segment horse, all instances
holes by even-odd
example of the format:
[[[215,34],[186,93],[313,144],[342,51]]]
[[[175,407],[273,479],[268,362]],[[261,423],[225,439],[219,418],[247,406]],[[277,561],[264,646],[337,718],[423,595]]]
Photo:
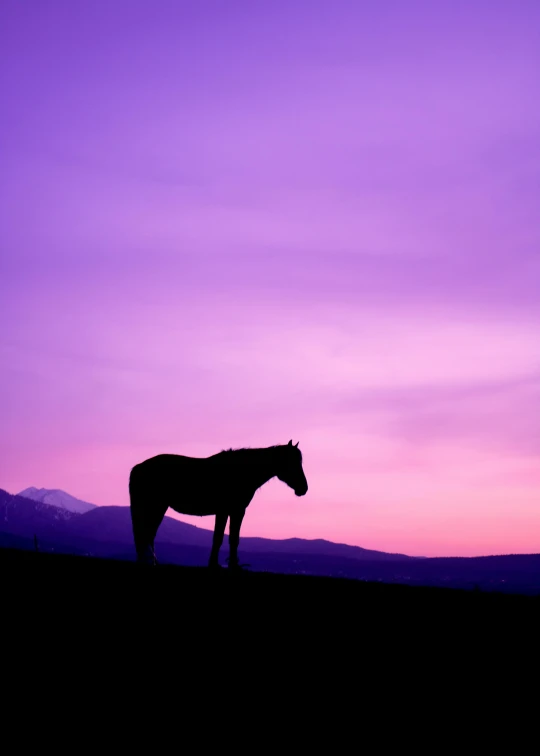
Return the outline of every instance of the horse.
[[[156,565],[154,542],[159,527],[169,506],[180,514],[202,516],[215,515],[213,539],[208,568],[219,568],[218,557],[223,541],[226,524],[230,517],[229,541],[230,551],[228,566],[233,569],[241,569],[238,560],[238,549],[241,525],[247,508],[257,490],[274,476],[293,489],[297,497],[307,494],[308,485],[302,466],[302,454],[297,445],[290,440],[288,444],[261,448],[228,449],[208,457],[190,457],[173,454],[160,454],[133,466],[129,480],[130,507],[134,539],[138,563]]]

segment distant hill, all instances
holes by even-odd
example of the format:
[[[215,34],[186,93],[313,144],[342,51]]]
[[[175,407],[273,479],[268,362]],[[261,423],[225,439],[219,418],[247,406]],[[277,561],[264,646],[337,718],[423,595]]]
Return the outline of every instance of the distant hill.
[[[132,546],[133,540],[130,507],[108,506],[100,506],[76,518],[71,524],[69,530],[73,535],[103,541],[112,541]],[[157,543],[163,542],[178,545],[197,545],[210,548],[212,537],[212,531],[203,529],[171,518],[166,516],[158,532]]]
[[[425,586],[447,587],[540,595],[540,555],[508,555],[467,558],[419,558],[370,550],[320,539],[309,540],[297,538],[279,540],[241,537],[239,553],[241,562],[249,564],[252,571],[310,575]],[[34,549],[37,541],[39,551],[109,558],[134,562],[135,556],[129,507],[94,507],[83,514],[0,490],[0,548]],[[213,531],[166,517],[160,527],[156,541],[156,553],[161,564],[206,566],[210,550]],[[227,538],[220,554],[222,565],[228,555]]]
[[[133,548],[133,541],[130,511],[128,507],[108,506],[98,506],[81,501],[60,490],[37,489],[32,487],[14,496],[0,489],[0,529],[2,529],[1,514],[2,501],[11,500],[10,510],[13,524],[14,506],[17,501],[22,519],[17,526],[17,531],[32,536],[27,526],[38,527],[43,535],[48,534],[51,525],[60,521],[68,523],[61,531],[64,537],[88,541],[110,542],[129,550]],[[287,554],[291,553],[320,555],[377,561],[390,561],[416,559],[405,555],[364,549],[360,547],[336,543],[321,539],[271,539],[255,537],[241,537],[241,548],[244,552]],[[196,546],[210,550],[213,534],[212,530],[195,526],[166,516],[158,531],[155,545],[164,544],[171,546]],[[74,503],[91,508],[84,512],[74,510]],[[60,533],[55,524],[54,531]],[[213,518],[205,518],[211,523]],[[53,504],[54,500],[61,503]]]
[[[277,553],[314,554],[337,557],[336,556],[354,559],[376,561],[403,561],[420,559],[423,557],[413,557],[398,553],[392,553],[366,549],[361,547],[344,544],[336,543],[323,539],[309,539],[293,538],[278,540],[253,537],[242,538],[243,547],[248,551],[264,553],[268,552]]]
[[[84,513],[96,508],[96,505],[80,500],[61,490],[30,487],[18,493],[18,496],[20,496],[64,509],[76,513]]]
[[[260,553],[295,553],[336,556],[358,559],[401,561],[415,558],[400,554],[393,554],[365,549],[355,546],[335,543],[321,539],[310,540],[295,538],[281,540],[251,537],[241,537],[241,551]],[[69,529],[72,534],[86,537],[125,543],[131,545],[133,538],[130,512],[128,507],[100,506],[69,523]],[[182,522],[170,517],[165,517],[159,529],[155,544],[183,545],[198,546],[210,549],[213,535],[213,531]]]

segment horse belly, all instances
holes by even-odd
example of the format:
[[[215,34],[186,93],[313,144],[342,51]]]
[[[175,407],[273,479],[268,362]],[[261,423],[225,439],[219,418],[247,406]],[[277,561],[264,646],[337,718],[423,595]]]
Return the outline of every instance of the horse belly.
[[[172,509],[178,513],[187,515],[200,516],[215,515],[217,511],[216,503],[203,499],[194,498],[175,502],[170,505]]]
[[[215,515],[223,505],[224,491],[230,487],[222,474],[217,481],[212,470],[203,470],[201,462],[197,460],[184,465],[185,469],[181,471],[174,469],[164,476],[159,487],[161,496],[165,497],[169,507],[180,514],[195,516]]]

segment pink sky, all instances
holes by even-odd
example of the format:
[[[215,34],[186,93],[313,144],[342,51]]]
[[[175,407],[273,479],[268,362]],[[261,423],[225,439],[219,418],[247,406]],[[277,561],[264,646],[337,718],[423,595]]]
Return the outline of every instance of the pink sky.
[[[128,505],[127,481],[132,465],[162,451],[203,457],[224,448],[300,441],[310,490],[302,500],[275,480],[256,494],[243,525],[245,536],[325,538],[375,549],[427,556],[539,552],[540,548],[540,338],[540,135],[540,7],[537,2],[426,0],[372,2],[297,0],[271,3],[144,0],[4,1],[0,7],[0,151],[1,392],[0,487],[13,493],[29,486],[59,488],[95,504]],[[184,520],[211,528],[212,518]]]

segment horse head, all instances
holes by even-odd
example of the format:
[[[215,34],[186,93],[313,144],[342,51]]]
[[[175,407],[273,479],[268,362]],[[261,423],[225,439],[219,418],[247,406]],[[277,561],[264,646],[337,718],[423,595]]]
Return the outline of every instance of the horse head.
[[[280,447],[280,453],[277,472],[278,479],[285,483],[294,491],[297,496],[302,496],[306,494],[308,489],[308,484],[302,466],[302,455],[297,442],[294,446],[291,439],[288,444]]]

